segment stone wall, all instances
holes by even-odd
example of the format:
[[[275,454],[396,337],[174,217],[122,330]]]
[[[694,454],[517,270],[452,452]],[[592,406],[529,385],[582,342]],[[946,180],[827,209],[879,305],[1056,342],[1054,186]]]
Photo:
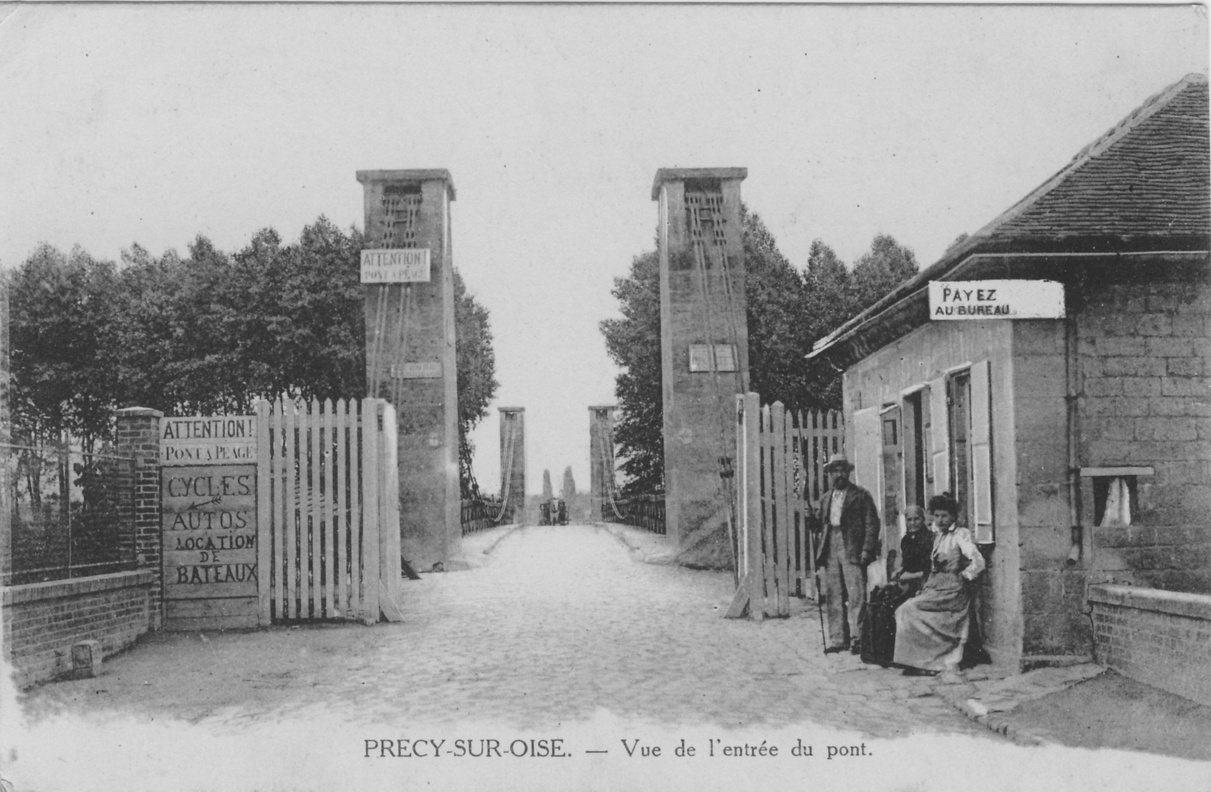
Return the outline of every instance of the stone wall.
[[[154,574],[149,569],[83,578],[7,587],[3,589],[3,640],[16,685],[23,687],[62,676],[71,670],[71,646],[83,640],[100,640],[104,656],[129,646],[150,628],[154,609],[153,594],[158,600],[158,585]]]
[[[1126,676],[1211,707],[1211,596],[1170,592],[1120,585],[1096,585],[1090,587],[1089,598],[1096,642],[1095,651],[1096,660]]]
[[[1135,477],[1136,495],[1130,526],[1097,527],[1090,530],[1091,582],[1127,583],[1173,591],[1211,593],[1211,287],[1204,281],[1145,284],[1111,284],[1091,289],[1079,317],[1082,387],[1080,403],[1081,463],[1083,467],[1143,466],[1154,472]],[[1086,524],[1092,524],[1093,480],[1086,478],[1082,495]]]
[[[1028,320],[1013,322],[1015,433],[1018,472],[1017,491],[1023,631],[1023,664],[1028,666],[1049,664],[1059,658],[1090,656],[1092,634],[1084,609],[1087,570],[1081,565],[1068,565],[1067,558],[1072,549],[1071,516],[1069,506],[1067,387],[1065,324],[1064,320]]]

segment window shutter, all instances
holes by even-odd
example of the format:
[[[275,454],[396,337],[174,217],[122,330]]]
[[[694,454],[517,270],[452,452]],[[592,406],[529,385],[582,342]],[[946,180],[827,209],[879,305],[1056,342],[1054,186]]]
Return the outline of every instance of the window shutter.
[[[854,449],[852,462],[855,466],[853,477],[856,483],[870,492],[877,500],[881,489],[879,479],[879,470],[881,466],[882,449],[881,438],[881,421],[878,406],[855,411],[853,415],[854,431]]]
[[[991,543],[995,541],[993,494],[993,488],[990,383],[990,363],[986,360],[974,364],[971,369],[971,443],[975,524],[974,528],[975,538],[978,543]]]
[[[932,464],[933,485],[931,490],[934,495],[940,494],[945,491],[954,491],[950,481],[949,454],[947,388],[945,378],[939,378],[930,382],[930,444]]]

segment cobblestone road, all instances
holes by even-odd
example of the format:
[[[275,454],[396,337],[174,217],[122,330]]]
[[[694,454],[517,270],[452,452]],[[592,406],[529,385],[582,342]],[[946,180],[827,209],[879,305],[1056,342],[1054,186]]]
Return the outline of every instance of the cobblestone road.
[[[1166,790],[1205,787],[1205,766],[1120,751],[1090,751],[1022,748],[960,715],[933,692],[933,682],[863,665],[851,656],[822,656],[815,609],[760,623],[721,618],[733,591],[730,575],[641,562],[668,552],[658,539],[630,529],[584,525],[487,532],[466,543],[473,570],[428,575],[406,585],[405,619],[401,624],[315,626],[220,634],[158,634],[106,662],[96,679],[54,683],[0,702],[0,774],[22,792],[131,792],[135,790],[476,790],[693,790],[801,789],[971,792],[972,785],[996,789]],[[499,755],[483,755],[490,740],[498,740]],[[696,748],[696,756],[675,753],[684,744]],[[470,749],[460,757],[454,745],[460,740]],[[501,538],[490,556],[479,551]],[[747,753],[726,755],[725,745]]]
[[[106,662],[103,678],[45,686],[25,696],[26,711],[42,716],[71,711],[97,712],[112,709],[186,721],[230,723],[323,715],[380,723],[455,724],[478,718],[535,729],[584,720],[603,710],[619,717],[661,723],[744,727],[801,724],[855,730],[873,737],[890,737],[931,732],[996,738],[931,694],[930,682],[863,665],[850,655],[823,657],[815,610],[761,623],[721,618],[733,591],[731,575],[641,563],[605,527],[523,527],[504,538],[480,569],[428,575],[405,586],[405,622],[369,628],[351,625],[280,628],[252,633],[159,635]]]

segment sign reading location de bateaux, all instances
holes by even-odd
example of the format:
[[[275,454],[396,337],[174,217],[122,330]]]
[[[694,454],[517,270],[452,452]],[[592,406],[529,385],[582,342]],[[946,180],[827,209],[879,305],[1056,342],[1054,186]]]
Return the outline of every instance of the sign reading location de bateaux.
[[[1063,283],[1047,280],[983,280],[979,281],[933,281],[929,283],[929,312],[931,320],[1030,319],[1054,319],[1066,316]]]
[[[373,249],[361,251],[360,268],[360,283],[365,284],[374,284],[430,282],[430,252],[428,248],[420,249]]]
[[[258,626],[256,418],[251,416],[163,418],[161,432],[161,502],[165,629],[218,629]]]

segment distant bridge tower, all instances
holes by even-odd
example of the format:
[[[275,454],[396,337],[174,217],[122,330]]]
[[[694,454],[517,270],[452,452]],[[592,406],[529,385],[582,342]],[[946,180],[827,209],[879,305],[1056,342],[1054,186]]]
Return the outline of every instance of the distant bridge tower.
[[[453,281],[449,206],[456,194],[448,170],[368,170],[355,174],[363,186],[366,245],[361,261],[366,335],[367,395],[387,399],[397,410],[401,553],[416,569],[426,569],[456,553],[461,540]]]
[[[651,196],[659,205],[659,252],[661,311],[666,530],[687,563],[727,566],[732,562],[727,533],[727,501],[720,486],[719,457],[735,455],[734,396],[748,389],[748,346],[740,184],[747,174],[745,168],[658,169]]]
[[[590,519],[594,521],[602,521],[610,508],[608,499],[615,480],[614,455],[614,405],[589,406],[590,418]]]
[[[525,445],[525,407],[503,407],[499,409],[500,417],[500,445],[501,495],[506,518],[513,522],[522,523],[526,516],[526,468]]]

